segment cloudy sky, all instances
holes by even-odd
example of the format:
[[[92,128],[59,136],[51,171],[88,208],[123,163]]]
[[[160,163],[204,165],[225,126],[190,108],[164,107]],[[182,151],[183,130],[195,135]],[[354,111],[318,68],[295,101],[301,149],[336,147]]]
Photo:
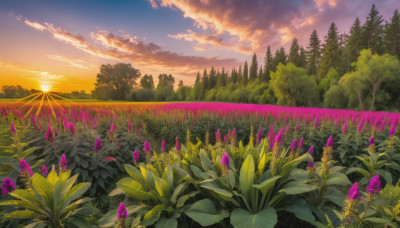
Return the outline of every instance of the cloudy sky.
[[[65,1],[42,0],[7,0],[2,2],[0,9],[0,85],[14,85],[19,84],[27,88],[40,89],[40,85],[47,84],[57,91],[92,90],[100,64],[122,62],[131,64],[140,71],[157,77],[159,73],[171,73],[177,80],[183,80],[186,85],[194,84],[196,73],[212,66],[229,70],[251,59],[252,53],[257,53],[259,61],[263,61],[267,45],[271,46],[273,52],[281,46],[288,48],[293,38],[298,38],[301,45],[306,46],[312,30],[316,29],[322,41],[331,22],[336,22],[340,33],[348,32],[351,25],[358,16],[363,24],[372,4],[376,4],[377,8],[387,21],[392,15],[395,8],[400,9],[400,0],[229,0],[225,1],[215,0],[71,0]]]

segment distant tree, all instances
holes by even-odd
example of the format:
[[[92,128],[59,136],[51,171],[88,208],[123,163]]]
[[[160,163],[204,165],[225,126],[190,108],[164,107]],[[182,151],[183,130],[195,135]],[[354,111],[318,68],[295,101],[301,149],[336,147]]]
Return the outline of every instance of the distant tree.
[[[272,70],[273,62],[273,57],[270,49],[270,45],[269,47],[268,45],[267,50],[264,60],[264,68],[265,66],[264,73],[265,77],[264,80],[268,82],[270,79],[270,71]]]
[[[254,52],[252,59],[250,67],[249,80],[255,80],[257,77],[258,66],[257,57],[255,53]]]
[[[200,99],[203,99],[205,94],[209,87],[209,78],[207,72],[207,71],[205,68],[201,79],[201,86],[202,84],[201,90],[202,88],[202,93],[200,94],[202,94]]]
[[[195,100],[200,100],[202,95],[202,85],[200,75],[200,74],[198,71],[196,78],[195,83],[193,87],[192,94],[192,98]]]
[[[155,99],[158,101],[170,101],[175,99],[175,93],[173,88],[174,86],[175,81],[174,77],[170,74],[169,75],[165,74],[160,74],[158,77],[159,81],[157,87],[155,91]]]
[[[248,67],[247,60],[246,60],[243,71],[242,82],[243,84],[247,84],[249,78],[248,77]]]
[[[92,92],[96,98],[101,99],[110,99],[125,100],[132,87],[137,84],[136,81],[140,76],[140,71],[132,67],[131,64],[118,63],[113,65],[109,64],[104,64],[100,66],[100,71],[97,75],[94,92]]]
[[[313,75],[315,75],[318,79],[318,70],[320,65],[321,51],[320,47],[321,47],[320,41],[316,30],[313,30],[313,31],[310,37],[309,44],[307,47],[307,70],[308,74]]]
[[[400,15],[398,10],[396,9],[389,23],[387,23],[385,27],[384,38],[384,45],[386,53],[393,55],[396,55],[400,60]]]
[[[363,33],[359,18],[357,17],[352,26],[350,30],[350,32],[349,36],[347,40],[347,44],[346,44],[348,52],[348,63],[352,63],[356,61],[359,55],[362,45]]]
[[[304,105],[310,106],[316,103],[317,92],[317,88],[316,83],[314,78],[306,74],[305,69],[297,67],[292,63],[288,63],[286,66],[281,63],[278,66],[276,72],[271,73],[271,87],[276,96],[278,100],[278,104],[285,105],[293,106]]]
[[[140,83],[142,87],[142,88],[147,89],[154,89],[155,87],[153,79],[153,76],[152,75],[148,75],[146,74],[141,78]]]
[[[211,89],[215,87],[217,84],[217,73],[215,69],[213,68],[215,67],[212,67],[209,73],[209,76],[208,85],[207,89]]]
[[[318,79],[319,82],[323,77],[325,77],[330,68],[334,67],[337,71],[338,70],[340,61],[337,60],[341,59],[341,58],[339,46],[339,38],[337,30],[335,23],[331,23],[330,27],[326,36],[325,37],[325,43],[323,46],[323,48],[321,60],[321,65],[317,79]]]
[[[299,67],[306,69],[307,65],[307,61],[306,52],[304,48],[302,47],[300,47],[299,63]]]
[[[384,20],[382,19],[382,15],[380,15],[378,10],[376,9],[375,4],[373,4],[364,24],[363,28],[365,47],[369,49],[371,49],[372,54],[376,53],[381,54],[383,51],[383,45],[382,38],[384,26],[383,24]]]
[[[262,80],[264,76],[263,68],[261,65],[258,72],[258,74],[257,78],[261,80]]]
[[[300,47],[296,38],[294,38],[291,45],[288,57],[288,62],[290,62],[294,64],[295,66],[300,67]]]
[[[284,48],[282,46],[280,49],[275,52],[275,55],[273,61],[273,71],[276,71],[276,67],[277,67],[279,63],[281,63],[285,65],[287,62],[287,56]]]
[[[242,82],[243,78],[242,68],[240,64],[237,78],[237,82]]]
[[[334,68],[330,68],[330,69],[327,74],[320,82],[318,86],[322,94],[324,94],[330,89],[331,85],[337,84],[340,78],[339,74],[338,73]]]
[[[14,85],[8,86],[10,85],[3,85],[1,91],[2,89],[2,98],[22,98],[30,95],[31,93],[29,90],[25,89],[21,86],[20,85],[12,86]]]

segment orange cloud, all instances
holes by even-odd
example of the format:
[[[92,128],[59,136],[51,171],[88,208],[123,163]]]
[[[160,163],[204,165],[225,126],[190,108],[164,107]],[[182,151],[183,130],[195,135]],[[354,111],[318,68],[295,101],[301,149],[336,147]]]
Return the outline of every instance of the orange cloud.
[[[68,57],[56,55],[48,55],[49,58],[55,60],[67,63],[71,66],[74,67],[81,69],[89,69],[95,67],[92,65],[91,64],[89,68],[89,64],[85,60],[77,59],[72,57]]]

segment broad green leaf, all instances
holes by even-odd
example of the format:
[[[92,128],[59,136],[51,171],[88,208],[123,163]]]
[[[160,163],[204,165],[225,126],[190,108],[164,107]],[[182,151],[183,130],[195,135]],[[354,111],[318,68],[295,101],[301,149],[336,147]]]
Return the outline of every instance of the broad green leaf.
[[[259,189],[262,193],[264,195],[273,187],[278,179],[282,177],[280,176],[275,176],[273,177],[268,179],[259,184],[255,185],[253,185],[253,187]]]
[[[210,159],[208,158],[207,154],[206,154],[204,149],[201,149],[200,151],[200,155],[201,163],[203,170],[208,171],[213,166]]]
[[[223,199],[227,201],[230,201],[233,195],[233,194],[226,190],[218,187],[214,185],[210,182],[205,182],[201,184],[201,187],[212,191],[216,193]]]
[[[51,208],[53,207],[53,198],[54,190],[52,185],[48,182],[46,178],[37,173],[35,173],[32,178],[32,187],[36,193],[40,195],[42,199],[46,202],[46,206],[47,206]]]
[[[241,208],[236,208],[238,209],[233,210],[230,217],[231,224],[232,224],[234,228],[272,228],[276,225],[277,221],[277,214],[274,208],[266,208],[259,212],[255,214],[251,214],[251,213]]]
[[[129,164],[125,164],[124,166],[126,171],[127,171],[128,175],[132,177],[135,181],[142,182],[144,182],[144,178],[141,172],[136,168]]]
[[[179,208],[183,207],[188,199],[189,199],[200,193],[200,191],[194,191],[189,194],[183,196],[178,199],[176,203],[176,207]]]
[[[254,183],[255,175],[255,169],[253,157],[252,155],[248,155],[243,164],[240,171],[239,184],[239,188],[241,192],[241,194],[249,200],[250,198],[250,191]]]
[[[229,212],[225,210],[223,210],[217,211],[213,203],[210,199],[204,199],[196,202],[189,207],[185,212],[186,215],[198,223],[202,226],[209,226],[217,223],[229,216]]]
[[[335,185],[346,186],[351,185],[351,183],[346,175],[342,173],[338,172],[332,172],[334,173],[329,173],[327,177],[326,184],[327,185]]]
[[[285,210],[290,212],[294,213],[296,217],[311,224],[314,224],[315,222],[315,218],[307,202],[303,199],[295,199],[295,200],[290,202],[289,204],[285,206]]]
[[[177,220],[173,218],[168,219],[166,218],[162,218],[155,224],[155,228],[176,228],[177,226]]]
[[[175,204],[177,200],[177,198],[181,192],[185,189],[186,189],[187,186],[186,183],[182,183],[176,187],[173,192],[170,198],[170,201],[174,203]]]
[[[150,210],[143,216],[143,219],[141,223],[142,226],[149,226],[153,224],[157,221],[158,221],[161,214],[161,211],[165,209],[165,206],[160,204],[155,206]]]
[[[156,199],[154,195],[153,195],[143,188],[143,186],[138,182],[129,177],[125,177],[127,178],[123,178],[116,183],[117,187],[121,188],[125,193],[127,196],[133,199],[140,200]]]

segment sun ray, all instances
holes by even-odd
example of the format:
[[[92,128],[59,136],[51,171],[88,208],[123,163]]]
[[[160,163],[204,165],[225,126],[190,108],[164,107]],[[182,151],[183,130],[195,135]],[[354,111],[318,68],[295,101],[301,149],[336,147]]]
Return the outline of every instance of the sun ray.
[[[52,94],[50,95],[52,95],[59,98],[66,100],[72,103],[76,103],[71,100],[67,98],[65,98],[56,94],[55,94],[51,92],[48,92]]]
[[[50,93],[48,94],[49,96],[54,102],[55,103],[60,107],[60,109],[64,111],[64,109],[53,97]]]
[[[39,115],[40,112],[43,104],[44,96],[45,98],[45,94],[44,92],[40,102],[38,109],[36,113],[36,116]]]
[[[49,97],[48,93],[45,93],[48,104],[51,110],[54,117],[56,117],[56,115],[51,103]]]
[[[44,93],[39,93],[39,94],[27,102],[24,102],[26,103],[19,108],[20,109],[31,103],[33,101],[38,97]]]
[[[24,118],[26,118],[34,108],[34,107],[38,105],[38,103],[34,104],[32,106],[25,115]]]
[[[23,98],[17,100],[16,103],[19,103],[28,98],[38,94],[42,92],[39,92],[41,91],[37,92]]]

